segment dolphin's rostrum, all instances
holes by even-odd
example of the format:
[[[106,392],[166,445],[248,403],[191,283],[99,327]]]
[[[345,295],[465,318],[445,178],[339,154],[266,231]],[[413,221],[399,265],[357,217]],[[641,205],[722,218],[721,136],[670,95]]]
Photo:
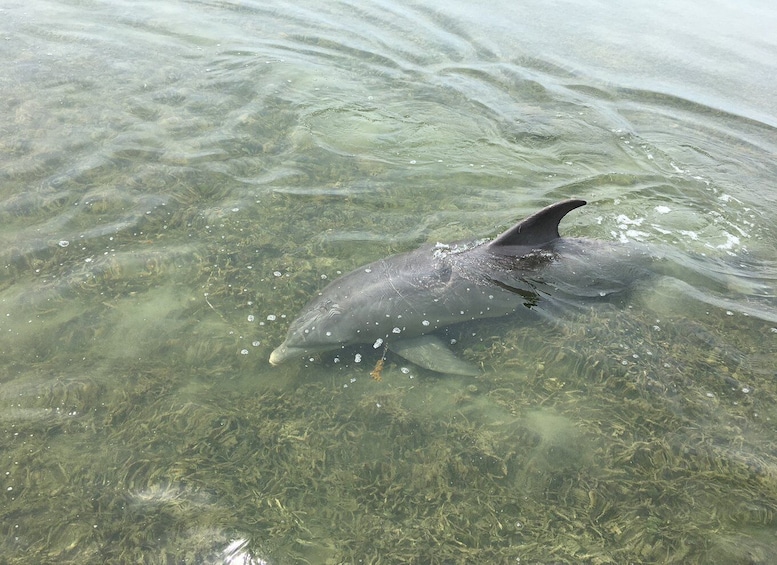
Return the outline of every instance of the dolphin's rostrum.
[[[307,305],[292,323],[285,340],[270,356],[270,363],[276,365],[303,354],[338,349],[348,345],[385,343],[390,350],[421,366],[439,372],[469,375],[477,374],[477,368],[456,358],[433,332],[441,328],[466,321],[499,317],[530,310],[542,301],[602,297],[623,290],[640,275],[646,252],[594,240],[561,238],[558,229],[559,222],[568,212],[586,204],[585,200],[571,199],[548,206],[520,222],[493,240],[426,245],[414,251],[385,258],[359,268],[335,280]]]

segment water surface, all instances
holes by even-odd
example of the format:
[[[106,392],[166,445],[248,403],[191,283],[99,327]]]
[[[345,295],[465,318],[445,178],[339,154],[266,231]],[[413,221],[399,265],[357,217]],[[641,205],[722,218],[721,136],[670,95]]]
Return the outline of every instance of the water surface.
[[[6,3],[0,11],[0,90],[5,110],[0,116],[0,442],[2,459],[1,552],[11,563],[113,562],[238,563],[767,563],[776,552],[777,454],[775,450],[777,321],[776,105],[777,11],[767,2],[640,2],[614,7],[604,2],[215,2],[34,1]],[[389,356],[380,383],[368,376],[381,354],[368,346],[270,368],[267,358],[307,299],[335,277],[361,264],[426,243],[493,236],[543,205],[572,196],[590,201],[561,224],[564,234],[656,247],[667,259],[663,275],[619,303],[596,304],[522,326],[509,320],[452,329],[457,354],[484,369],[478,378],[441,377]]]

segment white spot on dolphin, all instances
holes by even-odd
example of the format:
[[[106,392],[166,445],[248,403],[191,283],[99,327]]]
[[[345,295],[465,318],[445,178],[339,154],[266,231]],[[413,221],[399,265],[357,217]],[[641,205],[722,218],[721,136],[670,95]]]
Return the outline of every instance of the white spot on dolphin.
[[[423,320],[422,323],[423,326],[429,326],[430,324],[431,323],[427,320]]]
[[[383,339],[381,338],[379,338],[374,342],[373,347],[374,349],[378,349],[383,343]]]

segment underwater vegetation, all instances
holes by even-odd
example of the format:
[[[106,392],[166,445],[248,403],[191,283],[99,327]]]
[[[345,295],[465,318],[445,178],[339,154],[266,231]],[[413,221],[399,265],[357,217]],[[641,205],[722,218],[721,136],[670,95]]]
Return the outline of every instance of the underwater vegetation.
[[[480,378],[439,378],[427,372],[410,376],[379,350],[361,364],[340,369],[328,362],[299,370],[291,387],[229,381],[228,373],[241,368],[206,363],[198,374],[180,353],[169,366],[141,361],[123,366],[120,388],[103,378],[71,374],[4,389],[1,446],[5,477],[0,528],[7,563],[207,563],[519,563],[767,563],[772,552],[777,506],[777,472],[773,426],[777,396],[772,370],[746,350],[746,328],[729,318],[726,343],[693,323],[637,333],[645,320],[591,310],[582,325],[489,328],[477,341],[462,336],[466,356],[488,368]],[[369,375],[376,362],[381,365],[380,382]]]

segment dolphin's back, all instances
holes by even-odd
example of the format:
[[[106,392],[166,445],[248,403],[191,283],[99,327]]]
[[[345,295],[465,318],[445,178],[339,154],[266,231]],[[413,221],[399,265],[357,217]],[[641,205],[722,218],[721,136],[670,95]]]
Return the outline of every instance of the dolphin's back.
[[[383,343],[400,354],[428,368],[473,375],[471,368],[458,368],[425,361],[439,359],[441,352],[428,333],[465,321],[499,317],[537,308],[543,298],[576,297],[581,277],[580,272],[590,272],[590,277],[583,276],[583,295],[603,296],[615,290],[621,281],[617,275],[623,271],[624,258],[619,256],[614,262],[596,260],[600,254],[583,240],[569,241],[560,238],[558,226],[567,213],[586,204],[585,200],[571,199],[548,206],[520,222],[489,243],[467,242],[423,246],[417,250],[385,258],[359,268],[333,281],[314,298],[291,324],[285,341],[271,354],[270,363],[277,364],[293,356],[335,349],[351,344],[372,343],[378,347]]]

